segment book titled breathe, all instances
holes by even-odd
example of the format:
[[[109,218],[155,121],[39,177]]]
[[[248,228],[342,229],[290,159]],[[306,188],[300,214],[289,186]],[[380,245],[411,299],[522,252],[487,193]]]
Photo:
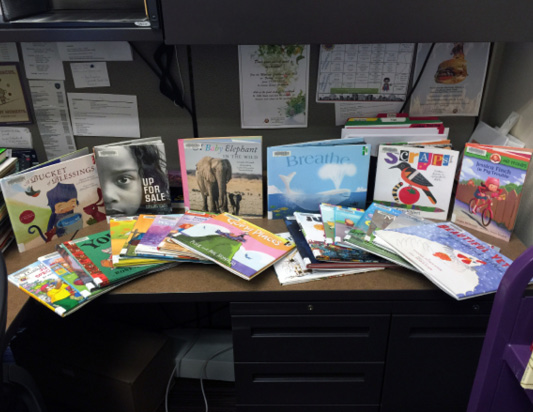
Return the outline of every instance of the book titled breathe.
[[[294,244],[279,236],[240,218],[227,213],[223,213],[182,231],[176,239],[177,243],[196,252],[200,255],[219,265],[243,279],[250,280],[283,257],[294,248]]]

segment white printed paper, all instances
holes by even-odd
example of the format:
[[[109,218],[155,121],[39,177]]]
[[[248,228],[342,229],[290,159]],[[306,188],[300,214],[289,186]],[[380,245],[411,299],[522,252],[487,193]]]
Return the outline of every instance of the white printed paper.
[[[98,94],[82,93],[68,93],[68,101],[71,115],[74,134],[81,136],[102,136],[119,137],[140,138],[140,128],[137,101],[137,97],[133,95]]]
[[[309,66],[310,53],[308,45],[248,45],[239,47],[239,58],[241,105],[241,128],[284,128],[307,127],[308,88]]]
[[[33,42],[29,43],[21,43],[21,47],[23,56],[25,71],[27,79],[52,80],[65,80],[65,75],[62,62],[60,59],[57,47],[57,43],[49,42]]]
[[[107,66],[105,62],[94,62],[92,63],[71,63],[71,67],[75,88],[107,87],[111,86],[107,70]]]
[[[57,43],[60,56],[62,61],[133,61],[131,49],[127,41],[113,41],[107,42],[61,42]]]
[[[0,43],[0,62],[18,62],[19,58],[17,49],[16,44],[15,42],[3,42],[5,43]]]
[[[60,156],[76,150],[76,146],[73,135],[66,100],[66,95],[63,82],[59,81],[31,80],[29,83],[37,123],[44,146],[46,154],[48,159]]]
[[[24,127],[2,127],[0,130],[0,147],[11,148],[21,148],[25,149],[29,148],[33,148],[32,138],[31,133],[29,129]]]
[[[316,101],[323,103],[354,101],[372,102],[379,101],[405,101],[407,94],[415,45],[411,43],[396,43],[394,44],[345,44],[321,45],[320,50]]]

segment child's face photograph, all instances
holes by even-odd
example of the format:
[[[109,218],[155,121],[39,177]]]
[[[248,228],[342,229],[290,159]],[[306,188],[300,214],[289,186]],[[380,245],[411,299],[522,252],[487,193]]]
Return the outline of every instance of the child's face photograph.
[[[117,156],[111,161],[106,162],[99,167],[98,171],[102,188],[106,210],[106,214],[110,216],[119,214],[128,216],[135,215],[141,203],[142,194],[141,179],[137,162],[131,153],[129,149],[122,147],[116,147]]]

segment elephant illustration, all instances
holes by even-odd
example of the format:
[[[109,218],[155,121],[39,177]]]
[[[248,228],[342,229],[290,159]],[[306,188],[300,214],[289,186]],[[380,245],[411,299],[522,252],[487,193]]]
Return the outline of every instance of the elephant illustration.
[[[232,170],[230,161],[225,159],[214,158],[207,156],[199,160],[196,166],[196,178],[203,200],[203,210],[214,213],[227,212],[228,208],[227,191],[226,192],[227,184],[232,176]]]

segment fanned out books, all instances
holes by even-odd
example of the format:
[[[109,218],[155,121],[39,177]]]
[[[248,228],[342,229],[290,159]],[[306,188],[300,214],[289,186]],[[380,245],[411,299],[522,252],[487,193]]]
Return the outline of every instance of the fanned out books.
[[[424,225],[422,230],[418,225],[394,229],[386,229],[376,232],[376,237],[385,242],[437,286],[455,299],[460,300],[496,292],[502,278],[506,270],[512,262],[509,258],[505,257],[489,244],[477,238],[472,234],[450,222],[434,222]]]
[[[111,255],[111,239],[110,232],[107,230],[95,234],[62,243],[57,246],[57,250],[64,259],[68,262],[70,266],[76,273],[85,274],[93,278],[94,285],[99,288],[129,280],[144,275],[157,272],[175,266],[176,262],[169,262],[165,264],[157,264],[138,266],[116,267],[113,266]]]
[[[267,147],[268,219],[281,219],[291,215],[297,211],[312,213],[318,213],[320,204],[325,203],[349,207],[364,208],[366,201],[370,160],[369,145],[364,144],[360,138],[352,139],[336,139]]]
[[[514,227],[522,195],[522,190],[531,160],[532,150],[513,147],[495,146],[467,143],[465,147],[452,215],[452,221],[463,226],[499,239],[509,241]]]
[[[371,144],[371,155],[376,158],[380,144],[413,144],[423,142],[439,142],[442,144],[449,143],[448,136],[449,132],[449,128],[445,128],[442,120],[434,117],[408,117],[401,114],[385,116],[381,115],[371,118],[349,118],[341,132],[341,137],[344,138],[362,137],[366,143]]]
[[[395,266],[396,265],[360,249],[342,247],[334,244],[325,244],[324,237],[323,224],[321,220],[321,215],[309,213],[295,212],[294,216],[285,218],[285,223],[304,262],[307,269],[338,270],[352,268],[377,267],[381,268]]]
[[[407,210],[422,217],[438,220],[447,220],[449,207],[459,158],[459,152],[448,149],[441,149],[430,146],[420,147],[397,145],[380,145],[377,160],[374,196],[373,201],[386,205]]]
[[[342,244],[357,250],[362,250],[403,267],[416,271],[416,268],[389,247],[375,243],[375,232],[385,228],[394,221],[397,217],[403,213],[401,210],[381,205],[373,202],[365,211],[363,215],[350,231],[345,236]]]
[[[94,158],[92,154],[88,154],[68,160],[64,157],[3,178],[0,183],[15,236],[19,251],[23,252],[70,233],[74,233],[81,228],[106,219],[103,207],[101,190]]]
[[[213,263],[209,260],[207,260],[193,251],[178,244],[176,240],[180,235],[183,230],[188,229],[215,216],[214,214],[208,213],[197,213],[188,211],[181,216],[173,229],[169,231],[165,238],[160,243],[157,248],[160,253],[169,258],[180,261],[192,261],[202,263]]]
[[[283,238],[263,228],[257,226],[241,218],[227,213],[222,213],[190,228],[183,230],[176,239],[177,243],[194,251],[205,258],[210,260],[243,279],[250,280],[285,256],[294,248],[294,244]]]
[[[289,285],[313,281],[359,273],[377,270],[381,270],[381,267],[356,268],[319,270],[307,268],[307,264],[302,257],[297,247],[285,257],[274,264],[274,269],[281,285]],[[278,235],[289,240],[293,240],[289,232],[285,232]]]
[[[105,145],[94,146],[94,153],[103,194],[105,209],[108,216],[132,216],[142,214],[166,214],[172,212],[170,196],[165,147],[160,137],[153,137],[119,142]]]
[[[223,137],[178,139],[178,143],[185,210],[209,212],[214,213],[229,212],[235,216],[250,218],[263,216],[263,182],[262,159],[262,136],[236,136],[234,137]]]

